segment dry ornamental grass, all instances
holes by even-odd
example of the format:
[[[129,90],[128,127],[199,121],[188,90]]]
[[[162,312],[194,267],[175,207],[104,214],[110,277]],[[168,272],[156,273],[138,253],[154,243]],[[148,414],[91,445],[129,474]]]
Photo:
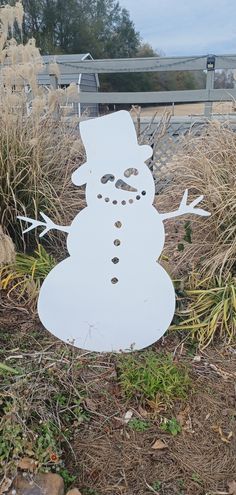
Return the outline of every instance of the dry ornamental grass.
[[[205,275],[220,275],[235,274],[236,270],[236,133],[225,124],[213,122],[208,124],[198,137],[190,133],[185,139],[181,148],[171,168],[168,168],[168,174],[172,173],[173,178],[171,185],[158,200],[158,208],[172,208],[180,202],[184,190],[188,189],[193,197],[204,194],[203,208],[211,213],[211,217],[204,219],[192,216],[188,219],[191,223],[192,235],[191,242],[187,243],[183,252],[178,252],[176,248],[179,240],[179,231],[183,233],[183,226],[187,221],[180,219],[177,225],[179,229],[174,236],[173,224],[169,227],[168,248],[169,253],[176,253],[172,264],[176,267],[186,267],[186,259],[188,268],[194,265]]]
[[[196,340],[201,348],[208,346],[216,338],[228,345],[235,342],[236,332],[236,133],[225,124],[213,121],[205,126],[199,135],[190,131],[188,135],[184,138],[173,161],[166,169],[162,169],[164,176],[169,177],[170,186],[157,199],[156,203],[159,211],[166,211],[175,209],[180,203],[184,190],[189,189],[189,202],[200,195],[204,194],[203,208],[212,214],[206,220],[195,216],[183,217],[167,223],[166,251],[169,268],[175,279],[179,278],[178,307],[173,329],[185,331]]]
[[[26,216],[37,219],[41,210],[57,223],[70,223],[74,216],[81,208],[81,199],[79,191],[72,185],[71,178],[72,173],[82,159],[82,145],[80,153],[75,147],[76,136],[73,129],[66,129],[62,123],[53,121],[48,117],[36,123],[34,119],[30,117],[26,119],[20,116],[15,120],[3,122],[0,116],[0,222],[12,237],[18,249],[30,248],[34,247],[36,233],[22,237],[22,226],[17,219],[17,215]]]
[[[0,72],[1,82],[0,91],[0,221],[6,233],[11,235],[18,250],[32,250],[35,246],[35,234],[28,235],[23,238],[22,233],[22,226],[17,219],[17,215],[38,218],[41,210],[45,212],[55,223],[59,222],[70,223],[75,215],[81,208],[81,195],[71,184],[71,174],[84,159],[82,145],[79,139],[77,122],[64,123],[60,113],[55,116],[55,112],[59,107],[58,99],[63,95],[68,95],[77,88],[69,87],[64,91],[51,89],[46,93],[37,83],[37,75],[43,67],[42,59],[34,39],[30,39],[25,45],[17,43],[13,36],[15,27],[22,28],[23,14],[23,7],[21,2],[16,2],[15,6],[7,5],[0,9],[1,32],[0,37],[0,59],[3,66]],[[53,63],[53,71],[58,74],[58,67]],[[60,238],[56,237],[56,245],[61,247]]]

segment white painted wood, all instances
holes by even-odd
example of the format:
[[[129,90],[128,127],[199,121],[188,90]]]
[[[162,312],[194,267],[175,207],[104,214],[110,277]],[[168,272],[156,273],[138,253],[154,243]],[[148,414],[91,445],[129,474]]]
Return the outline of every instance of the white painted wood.
[[[213,70],[208,70],[207,72],[206,85],[206,89],[208,92],[208,100],[205,105],[204,114],[207,118],[211,118],[212,115],[213,103],[210,99],[210,94],[213,89],[214,91],[214,87],[215,71]]]
[[[122,92],[110,93],[100,92],[96,93],[88,92],[81,92],[80,94],[66,100],[67,101],[78,101],[82,103],[114,103],[119,104],[123,103],[132,104],[138,103],[142,104],[147,103],[173,103],[196,102],[219,101],[232,101],[236,96],[236,89],[218,89],[208,90],[203,90],[170,91],[161,92],[163,91],[151,92]],[[64,101],[62,97],[61,101]]]
[[[53,60],[56,57],[57,63],[63,67],[62,72],[66,74],[81,73],[107,73],[144,72],[175,71],[185,71],[206,70],[207,64],[207,55],[187,57],[153,57],[139,58],[111,59],[81,60],[81,55],[61,55],[57,56],[53,56]],[[236,69],[236,55],[222,55],[220,56],[215,56],[215,69]],[[51,57],[49,56],[47,61],[47,57],[44,57],[46,64],[51,62]]]
[[[54,90],[58,89],[58,79],[56,75],[51,74],[49,75],[50,81],[50,83],[52,87]]]
[[[145,72],[180,71],[185,71],[206,70],[208,55],[203,55],[188,57],[160,57],[93,60],[90,54],[86,54],[81,54],[44,56],[43,60],[45,64],[44,70],[38,76],[38,80],[41,85],[49,85],[49,67],[52,62],[56,62],[59,66],[61,74],[59,80],[59,84],[68,84],[72,82],[77,82],[79,78],[79,74],[95,74],[99,85],[98,76],[99,73],[122,73]],[[211,113],[211,102],[216,101],[230,101],[236,98],[236,90],[214,90],[212,82],[214,76],[208,72],[207,81],[207,88],[202,90],[190,91],[147,92],[145,93],[102,93],[90,95],[90,92],[85,92],[71,102],[88,105],[101,103],[108,104],[117,104],[121,103],[130,104],[176,103],[195,102],[208,102],[206,106],[206,116],[209,117]],[[236,69],[236,55],[215,55],[215,69]],[[10,60],[5,60],[4,65],[10,64]]]
[[[161,92],[163,91],[153,92],[115,92],[117,93],[109,92],[97,92],[99,93],[82,92],[78,95],[72,97],[74,101],[79,101],[83,103],[131,103],[167,103],[178,102],[207,101],[209,93],[205,90],[191,90],[187,91],[169,91]]]
[[[100,59],[91,61],[89,60],[83,61],[70,60],[68,61],[64,60],[63,62],[66,71],[73,70],[77,66],[82,73],[91,72],[101,73],[132,72],[155,72],[162,71],[191,70],[202,70],[206,69],[206,56],[199,57],[154,57],[136,58],[114,59]]]
[[[158,262],[165,242],[164,220],[189,213],[204,216],[210,215],[198,206],[203,197],[198,198],[188,206],[188,190],[184,194],[179,210],[160,215],[153,206],[155,187],[152,175],[145,162],[152,154],[152,147],[138,144],[135,128],[129,112],[121,111],[101,118],[84,121],[80,125],[81,136],[86,149],[87,161],[72,176],[73,183],[77,186],[86,185],[87,208],[80,212],[69,227],[56,226],[46,215],[42,214],[44,222],[20,216],[20,220],[32,223],[26,232],[38,227],[44,227],[41,237],[54,228],[68,232],[67,244],[69,257],[57,265],[48,275],[41,288],[38,305],[40,319],[47,329],[64,342],[69,342],[78,347],[93,351],[126,351],[142,349],[152,344],[164,335],[172,320],[175,309],[175,291],[169,275]]]

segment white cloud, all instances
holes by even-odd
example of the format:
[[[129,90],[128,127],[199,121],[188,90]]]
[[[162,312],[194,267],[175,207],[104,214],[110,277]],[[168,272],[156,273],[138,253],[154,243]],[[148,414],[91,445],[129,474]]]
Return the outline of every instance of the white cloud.
[[[168,55],[177,55],[212,53],[236,53],[236,0],[192,0],[120,0],[120,4],[129,10],[132,18],[143,39],[149,42],[156,49],[162,50]]]

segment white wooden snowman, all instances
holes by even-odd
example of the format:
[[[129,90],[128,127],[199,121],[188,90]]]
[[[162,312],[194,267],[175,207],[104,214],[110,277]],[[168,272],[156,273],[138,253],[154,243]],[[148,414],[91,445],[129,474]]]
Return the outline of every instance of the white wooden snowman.
[[[93,351],[125,351],[142,349],[150,345],[163,336],[172,321],[175,310],[175,292],[170,277],[158,262],[164,245],[165,236],[163,220],[189,213],[208,216],[207,212],[196,207],[203,197],[199,198],[187,206],[188,191],[186,191],[178,211],[160,215],[153,206],[155,187],[153,177],[145,162],[152,154],[152,147],[138,144],[134,125],[129,112],[121,111],[107,116],[85,121],[80,124],[81,136],[87,153],[87,163],[79,167],[72,177],[73,182],[77,187],[86,184],[86,193],[87,207],[77,215],[70,227],[58,227],[42,212],[43,222],[37,221],[24,217],[19,218],[32,224],[25,232],[39,226],[45,226],[42,236],[52,229],[57,229],[68,232],[67,248],[70,256],[55,267],[49,274],[43,284],[39,295],[38,310],[40,318],[45,327],[57,337],[78,347]]]

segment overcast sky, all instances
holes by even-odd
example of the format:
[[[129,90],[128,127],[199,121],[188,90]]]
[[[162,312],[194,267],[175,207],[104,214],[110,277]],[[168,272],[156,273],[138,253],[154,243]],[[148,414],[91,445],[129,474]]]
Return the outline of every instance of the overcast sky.
[[[120,5],[128,9],[137,29],[140,33],[144,41],[150,42],[154,49],[164,52],[165,55],[199,55],[212,53],[217,54],[236,54],[236,0],[120,0]]]

